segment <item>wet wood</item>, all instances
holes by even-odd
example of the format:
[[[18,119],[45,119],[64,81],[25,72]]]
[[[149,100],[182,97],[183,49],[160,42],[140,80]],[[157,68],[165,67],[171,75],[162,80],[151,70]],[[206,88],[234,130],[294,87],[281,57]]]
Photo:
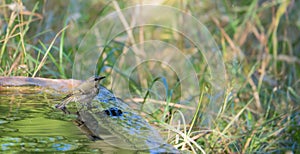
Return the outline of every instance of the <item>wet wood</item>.
[[[15,87],[30,86],[40,87],[42,91],[42,89],[46,88],[55,90],[59,92],[66,92],[79,85],[83,81],[71,79],[53,79],[41,78],[35,77],[37,78],[25,77],[17,76],[15,77],[0,77],[0,91],[3,90],[4,90],[10,87]]]

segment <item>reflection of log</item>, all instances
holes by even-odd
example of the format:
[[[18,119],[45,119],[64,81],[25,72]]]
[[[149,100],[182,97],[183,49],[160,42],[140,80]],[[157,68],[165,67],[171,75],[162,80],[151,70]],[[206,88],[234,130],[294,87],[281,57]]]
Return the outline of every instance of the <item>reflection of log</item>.
[[[60,92],[65,92],[70,90],[74,87],[78,86],[83,81],[71,79],[52,79],[40,78],[22,77],[0,77],[0,91],[3,87],[12,86],[38,86],[44,88],[50,88]]]
[[[76,113],[78,117],[77,118],[77,119],[73,121],[74,123],[81,131],[82,132],[90,139],[93,141],[99,140],[103,140],[101,138],[86,126],[85,122],[81,120],[81,117],[78,111],[77,113]],[[95,122],[97,122],[96,120]]]

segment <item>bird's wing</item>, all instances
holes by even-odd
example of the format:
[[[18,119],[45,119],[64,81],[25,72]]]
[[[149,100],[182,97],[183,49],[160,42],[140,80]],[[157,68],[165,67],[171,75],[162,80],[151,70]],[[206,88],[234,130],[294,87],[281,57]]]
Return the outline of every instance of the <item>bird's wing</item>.
[[[62,97],[62,101],[63,101],[70,97],[74,95],[73,93],[70,93],[67,95],[63,98]]]
[[[70,102],[74,101],[74,96],[73,95],[75,94],[71,93],[69,94],[63,98],[61,103],[57,105],[56,104],[56,108],[62,109]]]

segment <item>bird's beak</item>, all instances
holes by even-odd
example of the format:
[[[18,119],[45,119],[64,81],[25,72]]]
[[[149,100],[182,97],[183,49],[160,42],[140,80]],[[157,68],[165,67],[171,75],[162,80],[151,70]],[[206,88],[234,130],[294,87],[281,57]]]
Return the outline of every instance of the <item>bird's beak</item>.
[[[94,81],[99,81],[107,77],[103,76],[100,76],[102,77],[95,77]]]

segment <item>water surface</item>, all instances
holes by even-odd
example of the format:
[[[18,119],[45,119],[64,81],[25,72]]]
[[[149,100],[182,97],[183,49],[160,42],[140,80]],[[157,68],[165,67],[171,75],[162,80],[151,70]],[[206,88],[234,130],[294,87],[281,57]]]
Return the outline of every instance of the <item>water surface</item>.
[[[60,152],[64,151],[67,152],[110,153],[135,153],[144,152],[149,153],[177,151],[171,145],[165,144],[157,131],[152,127],[142,118],[136,114],[121,100],[114,97],[112,93],[103,87],[99,94],[93,102],[94,109],[88,110],[82,110],[77,114],[65,114],[53,106],[59,103],[64,95],[52,89],[47,89],[36,86],[29,85],[27,86],[0,87],[0,147],[2,151],[7,152]],[[122,110],[122,116],[115,116],[111,117],[105,114],[104,110],[113,107]],[[69,104],[71,113],[78,111],[74,102],[73,107]],[[91,136],[98,136],[106,141],[100,140],[95,141],[91,140]],[[78,124],[78,120],[83,121],[84,127]],[[116,146],[118,144],[123,146]]]
[[[42,92],[40,92],[38,87],[31,86],[27,87],[10,87],[5,90],[1,89],[0,94],[0,147],[3,152],[19,152],[23,151],[30,152],[56,152],[61,151],[94,152],[98,153],[105,152],[110,152],[114,151],[117,152],[121,150],[125,153],[124,149],[119,149],[108,144],[103,141],[98,141],[96,142],[92,141],[74,125],[73,121],[76,119],[77,115],[66,115],[59,110],[52,107],[59,102],[60,95],[56,94],[52,95]]]

